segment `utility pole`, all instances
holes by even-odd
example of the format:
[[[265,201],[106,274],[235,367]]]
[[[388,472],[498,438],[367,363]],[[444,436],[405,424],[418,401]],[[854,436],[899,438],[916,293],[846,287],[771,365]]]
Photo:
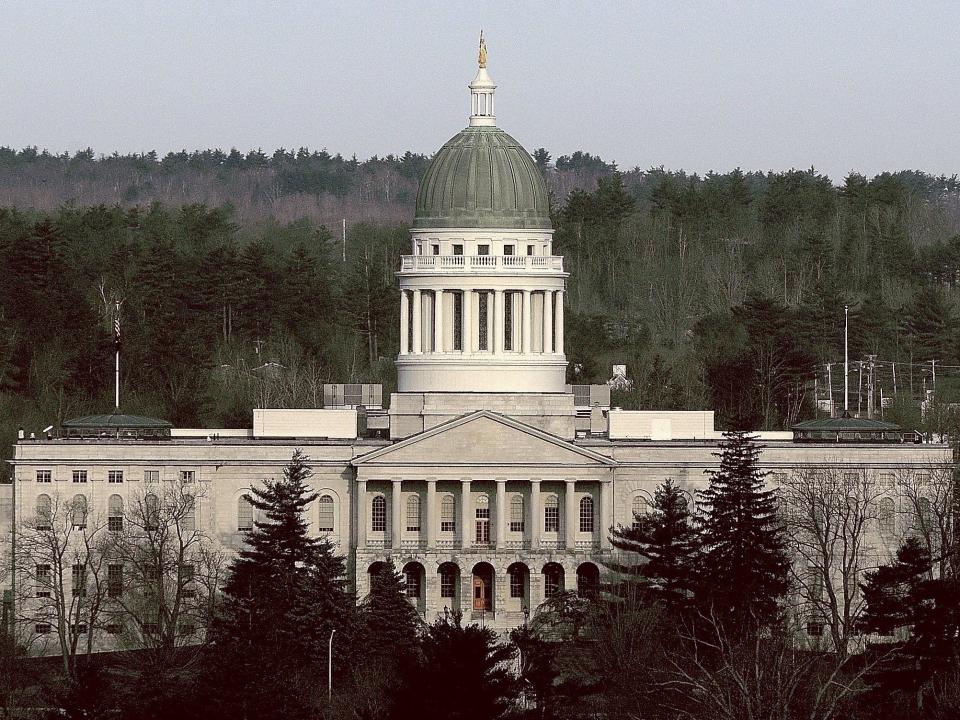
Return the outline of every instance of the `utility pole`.
[[[830,417],[834,417],[834,407],[832,383],[832,364],[827,362],[826,367],[827,371],[828,393],[829,399]]]
[[[859,418],[861,414],[862,392],[863,366],[863,361],[858,361],[858,384],[857,391],[858,389],[857,406],[857,415]]]
[[[846,414],[849,410],[849,369],[848,336],[848,306],[845,305],[844,309],[845,315],[844,338],[844,411]]]
[[[874,375],[876,355],[867,355],[868,361],[868,388],[867,411],[868,419],[873,419],[874,413],[874,402],[875,382]]]
[[[345,262],[346,260],[346,222],[344,217],[342,220],[342,261]]]
[[[931,358],[932,382],[932,389],[935,397],[936,393],[936,360]]]

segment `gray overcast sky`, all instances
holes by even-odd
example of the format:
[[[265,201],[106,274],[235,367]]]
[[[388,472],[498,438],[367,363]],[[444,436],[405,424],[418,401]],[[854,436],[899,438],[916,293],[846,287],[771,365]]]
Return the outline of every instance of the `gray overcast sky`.
[[[813,164],[838,182],[851,168],[866,173],[909,168],[949,174],[960,172],[960,72],[956,53],[960,30],[960,3],[751,3],[437,2],[431,3],[207,2],[57,2],[0,0],[0,145],[75,150],[90,146],[99,153],[208,148],[321,147],[362,158],[407,150],[430,153],[466,124],[479,28],[488,39],[490,73],[497,83],[497,123],[531,150],[543,145],[556,157],[582,148],[628,168],[661,165],[693,171],[807,168]]]

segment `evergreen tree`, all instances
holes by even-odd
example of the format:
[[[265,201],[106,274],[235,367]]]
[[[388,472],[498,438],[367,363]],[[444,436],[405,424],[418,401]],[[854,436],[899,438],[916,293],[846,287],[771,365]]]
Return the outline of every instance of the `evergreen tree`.
[[[513,699],[517,683],[507,662],[514,656],[514,648],[500,641],[492,630],[473,624],[463,627],[461,612],[454,612],[451,618],[440,618],[426,630],[422,645],[423,658],[403,684],[398,706],[403,716],[421,718],[425,720],[492,720],[502,717]]]
[[[416,610],[406,598],[404,577],[397,570],[391,558],[381,564],[371,576],[370,592],[361,605],[360,614],[370,641],[366,650],[366,658],[379,661],[387,667],[393,669],[412,658],[418,650],[418,638],[422,622]]]
[[[742,431],[725,432],[720,445],[720,469],[710,472],[710,486],[699,494],[704,516],[698,520],[701,545],[696,581],[697,602],[720,620],[742,628],[769,626],[777,620],[780,600],[788,589],[789,558],[777,513],[774,491],[764,489],[764,473],[757,468],[761,449],[748,434]]]
[[[317,497],[306,484],[311,474],[306,456],[297,449],[279,481],[265,481],[265,488],[253,488],[247,498],[262,515],[246,538],[246,545],[232,564],[230,577],[224,587],[225,600],[211,631],[210,683],[214,688],[213,697],[224,715],[252,718],[301,716],[325,697],[314,678],[326,672],[326,644],[332,629],[342,630],[340,645],[349,649],[354,630],[351,620],[352,603],[344,591],[345,565],[328,541],[310,537],[305,512]],[[350,653],[338,653],[341,666]]]
[[[881,660],[871,678],[877,702],[886,706],[891,711],[906,706],[918,711],[933,712],[941,695],[938,689],[954,680],[960,667],[960,584],[952,577],[935,578],[931,576],[933,562],[929,552],[918,538],[910,537],[900,547],[893,562],[867,574],[867,581],[862,585],[865,607],[861,620],[863,632],[885,635],[900,634],[903,638],[892,647],[886,642],[873,650],[879,652]]]
[[[685,495],[669,478],[655,492],[651,513],[638,515],[631,527],[620,526],[613,530],[610,539],[614,547],[639,554],[648,561],[637,570],[651,585],[654,595],[673,606],[681,605],[687,602],[696,549],[696,538]]]

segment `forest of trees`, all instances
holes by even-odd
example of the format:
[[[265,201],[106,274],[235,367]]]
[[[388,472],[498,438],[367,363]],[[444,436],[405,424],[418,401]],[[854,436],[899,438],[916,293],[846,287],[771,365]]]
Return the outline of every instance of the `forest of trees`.
[[[71,417],[112,408],[112,311],[121,302],[123,411],[165,418],[181,426],[243,426],[255,405],[316,405],[321,382],[381,381],[390,392],[397,344],[398,296],[394,274],[405,251],[417,182],[428,158],[410,153],[362,162],[315,151],[212,151],[97,157],[89,150],[72,155],[0,148],[0,441],[8,448],[19,424],[31,432]],[[695,175],[661,169],[621,171],[586,151],[555,158],[542,148],[533,153],[552,193],[556,253],[566,257],[569,380],[583,383],[607,381],[613,361],[627,364],[633,388],[618,393],[614,404],[629,408],[715,409],[722,427],[778,429],[815,414],[815,400],[826,400],[828,363],[832,363],[833,400],[841,401],[844,305],[849,305],[853,408],[866,407],[866,355],[875,355],[875,394],[884,396],[884,416],[909,427],[942,428],[946,412],[920,412],[920,400],[944,409],[959,396],[960,346],[956,285],[960,279],[960,181],[911,171],[866,178],[853,172],[838,184],[814,170]]]

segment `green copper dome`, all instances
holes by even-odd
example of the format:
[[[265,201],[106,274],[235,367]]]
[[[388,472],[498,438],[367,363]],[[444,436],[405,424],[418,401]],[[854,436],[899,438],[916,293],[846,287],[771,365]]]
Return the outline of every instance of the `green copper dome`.
[[[544,181],[532,158],[516,140],[495,126],[467,127],[442,146],[429,164],[419,186],[413,228],[470,228],[551,229],[548,197]]]

